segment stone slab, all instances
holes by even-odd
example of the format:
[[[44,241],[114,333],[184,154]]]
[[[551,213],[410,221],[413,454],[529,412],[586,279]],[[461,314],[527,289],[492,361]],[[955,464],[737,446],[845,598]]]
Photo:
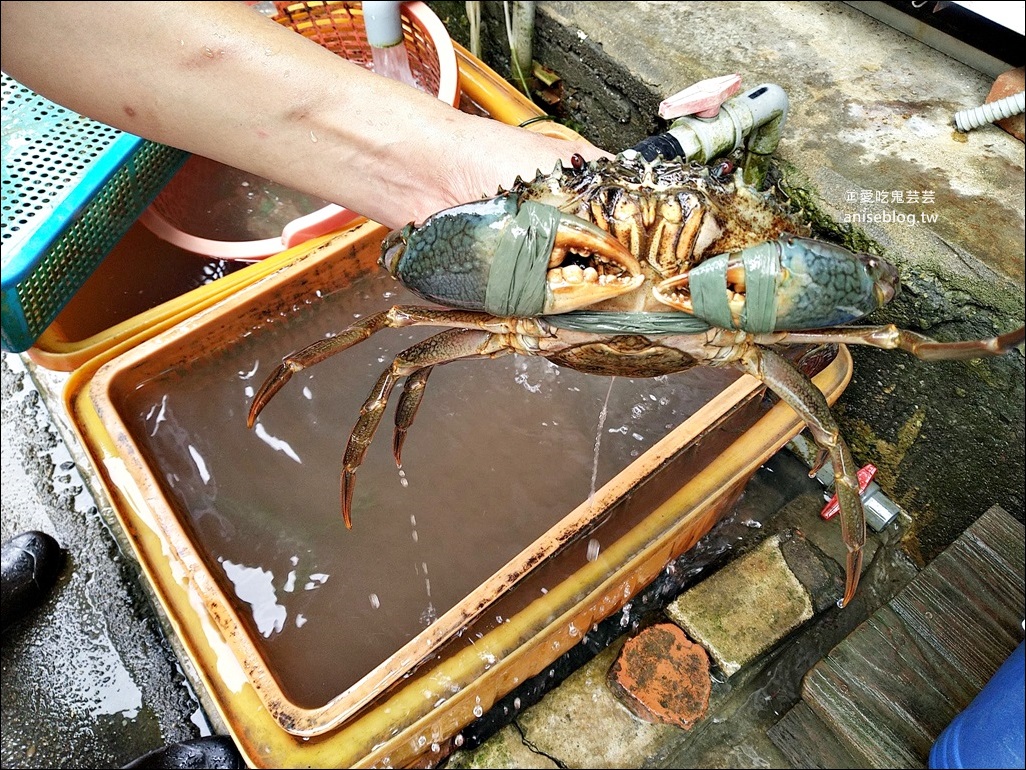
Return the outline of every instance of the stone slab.
[[[780,536],[774,535],[744,556],[731,562],[707,579],[684,593],[667,607],[665,614],[692,638],[706,648],[720,670],[728,677],[771,648],[814,615],[812,601],[807,591],[788,566],[781,549]]]

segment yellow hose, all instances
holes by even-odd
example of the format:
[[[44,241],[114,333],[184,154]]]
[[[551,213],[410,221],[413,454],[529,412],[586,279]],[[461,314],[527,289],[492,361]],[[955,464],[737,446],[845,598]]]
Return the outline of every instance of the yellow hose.
[[[461,45],[453,41],[453,46],[456,51],[460,75],[460,85],[463,92],[472,100],[485,109],[492,118],[511,125],[519,126],[534,118],[547,118],[529,123],[524,128],[552,137],[573,140],[583,139],[578,133],[552,119],[540,108],[480,60],[473,56]]]

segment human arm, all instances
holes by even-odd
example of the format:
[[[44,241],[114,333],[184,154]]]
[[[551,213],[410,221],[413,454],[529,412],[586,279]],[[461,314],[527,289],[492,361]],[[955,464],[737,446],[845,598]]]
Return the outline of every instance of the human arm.
[[[578,152],[591,159],[604,153],[587,142],[568,142],[464,113],[427,94],[369,72],[236,2],[20,2],[2,2],[2,67],[6,73],[34,91],[77,112],[133,134],[202,155],[339,204],[393,228],[459,203],[494,194],[499,185],[508,187],[518,175],[528,177]]]

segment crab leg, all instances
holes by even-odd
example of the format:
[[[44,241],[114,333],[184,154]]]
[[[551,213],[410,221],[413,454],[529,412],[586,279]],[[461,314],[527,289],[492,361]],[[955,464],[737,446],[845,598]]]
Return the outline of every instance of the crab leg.
[[[738,361],[745,371],[761,380],[798,414],[806,424],[819,448],[829,455],[834,469],[835,488],[840,506],[840,520],[843,540],[847,549],[845,588],[839,607],[847,606],[853,597],[860,578],[866,534],[865,516],[858,489],[857,469],[848,447],[821,391],[805,376],[780,355],[768,349],[752,346]]]
[[[463,359],[498,357],[514,351],[501,335],[484,330],[470,329],[449,329],[432,336],[408,348],[396,356],[391,365],[384,371],[361,408],[360,416],[351,434],[344,453],[341,480],[341,498],[343,519],[347,528],[351,528],[351,510],[356,470],[361,464],[386,408],[389,396],[399,379],[406,377],[414,379],[403,393],[396,417],[396,432],[393,443],[393,450],[399,465],[399,449],[421,401],[428,374],[433,366]]]
[[[372,315],[355,323],[336,336],[318,341],[283,358],[281,363],[264,382],[253,398],[247,420],[247,426],[251,428],[262,410],[273,397],[290,379],[293,374],[316,364],[361,342],[382,329],[423,325],[443,327],[472,327],[498,332],[508,331],[511,324],[493,316],[477,312],[400,305]]]
[[[395,427],[393,437],[393,454],[397,467],[401,467],[401,452],[406,436],[423,399],[427,381],[433,367],[425,367],[407,377],[405,381],[403,390],[396,408],[395,417]]]
[[[754,335],[753,340],[759,345],[778,344],[810,344],[827,342],[864,345],[885,349],[901,349],[923,360],[965,360],[1003,355],[1024,342],[1025,327],[990,338],[955,342],[939,342],[919,333],[901,329],[893,325],[872,327],[838,327],[822,332],[815,331]]]

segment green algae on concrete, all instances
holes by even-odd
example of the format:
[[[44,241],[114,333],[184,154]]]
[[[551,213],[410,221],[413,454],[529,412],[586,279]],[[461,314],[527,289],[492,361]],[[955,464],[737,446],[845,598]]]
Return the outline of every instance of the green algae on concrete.
[[[733,561],[704,581],[684,593],[667,607],[666,615],[690,636],[704,646],[723,673],[729,677],[772,647],[813,615],[813,605],[808,593],[789,567],[781,551],[780,537],[775,534],[744,556]]]
[[[568,678],[540,702],[524,712],[517,721],[528,744],[566,767],[591,768],[627,768],[644,766],[656,750],[681,733],[678,727],[652,724],[640,720],[618,701],[607,686],[607,674],[620,648],[618,643],[605,650]]]

